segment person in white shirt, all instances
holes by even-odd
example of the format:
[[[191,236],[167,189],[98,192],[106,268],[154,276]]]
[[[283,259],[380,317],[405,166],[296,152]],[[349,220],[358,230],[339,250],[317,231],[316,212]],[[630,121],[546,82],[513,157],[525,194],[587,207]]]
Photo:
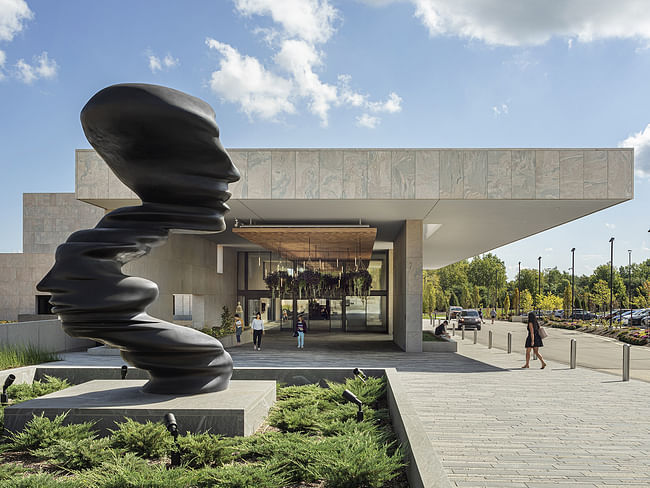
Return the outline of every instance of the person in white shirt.
[[[254,318],[252,322],[253,338],[254,350],[261,350],[261,343],[262,337],[264,330],[264,323],[261,318],[261,314],[258,312],[255,319]]]

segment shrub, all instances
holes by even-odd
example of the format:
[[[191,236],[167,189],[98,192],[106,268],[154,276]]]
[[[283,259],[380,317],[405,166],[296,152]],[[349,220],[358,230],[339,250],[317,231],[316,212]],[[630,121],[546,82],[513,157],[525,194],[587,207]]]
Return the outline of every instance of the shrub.
[[[362,488],[380,488],[387,482],[397,477],[400,469],[404,466],[403,454],[401,449],[393,449],[393,454],[388,453],[392,446],[387,444],[379,444],[376,438],[370,433],[361,431],[352,436],[347,435],[325,438],[319,444],[317,449],[313,451],[311,463],[309,468],[314,474],[316,478],[324,480],[328,488],[346,488],[352,486]]]
[[[182,461],[185,466],[195,468],[199,468],[207,466],[217,466],[223,464],[228,461],[232,460],[233,442],[229,439],[224,439],[219,436],[208,434],[188,434],[178,438],[179,444],[182,454]]]
[[[113,453],[109,447],[110,443],[110,438],[95,439],[93,438],[83,438],[85,439],[66,440],[62,440],[45,448],[32,451],[33,455],[39,458],[49,460],[53,465],[66,470],[77,471],[95,467],[110,459]]]
[[[31,384],[23,384],[11,385],[7,391],[8,396],[16,403],[32,399],[70,387],[72,385],[66,380],[46,375],[43,381],[35,381]]]
[[[215,469],[207,470],[197,473],[197,485],[201,487],[238,488],[280,488],[286,486],[288,478],[272,467],[264,464],[245,464],[235,463],[233,464],[227,464]]]
[[[23,346],[6,346],[0,346],[0,370],[2,370],[47,362],[57,361],[61,359],[57,354],[39,349],[31,345]]]
[[[338,403],[343,403],[347,402],[342,397],[343,392],[346,388],[356,395],[365,405],[372,406],[377,405],[381,399],[385,396],[386,390],[386,382],[385,378],[377,378],[371,377],[367,378],[365,384],[360,378],[346,379],[345,384],[331,382],[327,381],[329,388],[324,390],[327,394],[327,398],[332,401]]]
[[[93,438],[97,435],[92,429],[95,423],[89,422],[78,424],[62,425],[68,413],[65,413],[57,416],[52,420],[42,415],[33,417],[26,425],[24,430],[18,433],[15,433],[10,436],[9,449],[13,451],[30,451],[48,447],[58,442],[66,440],[73,441],[88,438]]]
[[[33,474],[35,475],[25,476],[19,475],[2,482],[2,488],[78,488],[79,486],[75,480],[56,478],[49,474],[43,473]]]
[[[7,480],[18,475],[21,475],[27,470],[21,466],[14,464],[0,464],[0,481]]]
[[[146,423],[139,423],[127,417],[123,423],[117,423],[117,430],[111,430],[111,446],[115,448],[122,449],[132,452],[141,457],[152,459],[160,458],[170,452],[173,443],[170,435],[165,426],[160,423],[154,423],[148,420]]]

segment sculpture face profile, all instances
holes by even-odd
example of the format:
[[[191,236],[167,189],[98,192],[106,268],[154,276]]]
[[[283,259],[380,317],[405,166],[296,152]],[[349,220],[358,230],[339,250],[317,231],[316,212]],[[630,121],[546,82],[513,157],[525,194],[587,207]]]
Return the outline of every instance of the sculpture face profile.
[[[220,232],[225,229],[224,214],[228,209],[228,183],[237,181],[240,175],[221,143],[213,109],[200,99],[166,87],[141,84],[121,84],[105,88],[91,98],[81,112],[81,122],[86,138],[120,180],[140,197],[143,205],[116,209],[104,216],[94,229],[76,231],[57,249],[55,264],[37,286],[37,290],[52,293],[53,312],[60,316],[65,332],[72,336],[92,339],[119,348],[124,359],[134,366],[148,371],[152,379],[143,387],[146,392],[185,394],[218,391],[227,389],[232,373],[232,360],[219,341],[199,331],[160,320],[148,315],[144,309],[158,297],[158,285],[146,279],[124,275],[121,270],[123,264],[148,254],[153,247],[163,245],[172,229],[194,232]]]

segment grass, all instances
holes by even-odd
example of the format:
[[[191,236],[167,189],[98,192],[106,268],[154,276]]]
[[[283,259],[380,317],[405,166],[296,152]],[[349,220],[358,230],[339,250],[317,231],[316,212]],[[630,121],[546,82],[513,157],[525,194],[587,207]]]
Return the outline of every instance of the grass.
[[[159,423],[140,423],[127,419],[116,426],[106,438],[99,438],[92,423],[67,425],[64,414],[51,420],[41,416],[33,417],[23,431],[6,436],[0,442],[0,486],[5,487],[25,487],[54,488],[80,486],[91,488],[168,487],[279,488],[303,486],[321,486],[329,488],[406,488],[403,451],[397,442],[388,418],[385,379],[368,378],[367,383],[355,378],[342,383],[327,382],[327,388],[314,385],[277,387],[277,399],[261,432],[248,437],[227,438],[207,433],[180,435],[178,441],[183,466],[168,470],[169,456],[176,448],[164,426]],[[356,422],[357,407],[341,398],[347,388],[363,401],[364,422]]]
[[[2,370],[60,360],[60,356],[55,353],[47,352],[30,345],[25,346],[0,346],[0,370]]]
[[[423,331],[423,341],[428,342],[446,342],[445,340],[440,337],[436,336],[430,331]]]

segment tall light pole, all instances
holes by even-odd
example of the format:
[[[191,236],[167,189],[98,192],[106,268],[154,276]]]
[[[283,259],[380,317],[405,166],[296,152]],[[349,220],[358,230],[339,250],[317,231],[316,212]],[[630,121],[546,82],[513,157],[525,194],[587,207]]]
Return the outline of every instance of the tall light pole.
[[[520,303],[521,299],[521,291],[520,280],[521,266],[521,262],[519,262],[518,265],[518,311],[518,315],[521,315],[521,307]]]
[[[540,255],[538,258],[538,292],[537,296],[538,314],[539,316],[540,309],[540,305],[539,300],[541,292],[541,262],[542,258]]]
[[[614,237],[613,237],[609,239],[610,245],[611,254],[610,259],[610,329],[612,326],[612,313],[613,291],[613,249]]]
[[[574,265],[575,248],[571,248],[572,258],[572,265],[571,269],[572,269],[571,291],[571,317],[573,316],[574,310],[574,269],[575,263]]]
[[[631,254],[632,250],[628,250],[629,263],[628,266],[628,303],[630,310],[630,318],[631,320],[632,311],[631,290]]]
[[[495,310],[498,309],[498,270],[499,269],[495,270]]]

